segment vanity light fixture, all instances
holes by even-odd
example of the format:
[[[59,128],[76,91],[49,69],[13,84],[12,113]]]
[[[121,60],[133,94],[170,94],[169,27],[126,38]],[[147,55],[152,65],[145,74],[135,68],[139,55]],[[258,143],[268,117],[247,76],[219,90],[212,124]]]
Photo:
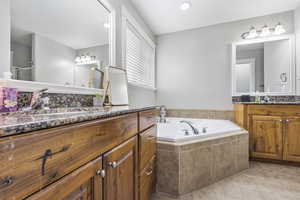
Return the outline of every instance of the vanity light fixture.
[[[246,37],[246,39],[252,39],[258,37],[258,35],[257,31],[254,26],[252,26]]]
[[[286,31],[281,23],[278,23],[275,28],[274,30],[274,34],[276,35],[280,35],[286,32]]]
[[[240,36],[244,39],[252,39],[260,37],[266,37],[272,35],[280,35],[286,32],[286,31],[281,23],[279,23],[273,28],[271,28],[266,25],[261,28],[263,29],[259,30],[255,29],[256,28],[252,26],[248,33],[247,31]]]
[[[263,25],[260,35],[260,37],[266,37],[270,35],[271,35],[270,29],[266,24],[264,27]]]
[[[191,9],[189,8],[193,5],[192,4],[190,0],[183,0],[180,6],[180,9],[184,11],[189,10],[187,9]]]

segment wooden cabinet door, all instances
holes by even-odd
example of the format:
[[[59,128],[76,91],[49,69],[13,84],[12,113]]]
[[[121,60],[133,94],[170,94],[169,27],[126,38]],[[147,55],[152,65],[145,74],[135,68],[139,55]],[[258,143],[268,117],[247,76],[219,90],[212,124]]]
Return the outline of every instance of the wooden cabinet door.
[[[102,159],[101,157],[93,161],[92,161],[56,182],[47,187],[34,195],[26,199],[33,200],[102,200]]]
[[[251,122],[250,127],[251,128],[250,133],[250,151],[252,157],[259,158],[264,158],[282,160],[283,148],[283,143],[282,118],[274,116],[258,116],[254,115]]]
[[[104,166],[106,173],[104,181],[104,200],[137,200],[138,184],[138,166],[137,137],[135,137],[117,147],[112,150],[104,155]]]
[[[284,160],[300,162],[300,117],[294,117],[292,118],[288,118],[285,120],[286,124],[285,132],[284,145]]]
[[[157,132],[157,129],[156,125],[139,134],[139,170],[142,171],[153,157],[156,153]]]

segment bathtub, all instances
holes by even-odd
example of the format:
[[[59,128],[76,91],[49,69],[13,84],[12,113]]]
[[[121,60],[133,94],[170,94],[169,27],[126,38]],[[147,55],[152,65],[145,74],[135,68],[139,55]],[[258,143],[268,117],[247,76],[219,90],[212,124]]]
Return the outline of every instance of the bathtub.
[[[167,118],[167,123],[158,123],[158,141],[178,143],[192,141],[196,141],[200,139],[218,136],[230,133],[239,132],[243,130],[238,126],[232,122],[228,120],[202,119],[198,119],[176,118]],[[184,120],[190,122],[194,127],[198,129],[199,133],[198,135],[194,135],[192,128],[185,123],[179,123]]]
[[[247,131],[241,128],[232,122],[227,120],[199,119],[171,118],[167,118],[167,123],[158,123],[157,158],[157,192],[167,194],[170,196],[177,198],[183,195],[186,195],[194,191],[214,183],[224,178],[235,174],[249,167],[249,135]],[[183,120],[188,121],[199,130],[199,134],[195,135],[192,128],[185,123],[179,123]],[[206,128],[206,131],[201,131]]]

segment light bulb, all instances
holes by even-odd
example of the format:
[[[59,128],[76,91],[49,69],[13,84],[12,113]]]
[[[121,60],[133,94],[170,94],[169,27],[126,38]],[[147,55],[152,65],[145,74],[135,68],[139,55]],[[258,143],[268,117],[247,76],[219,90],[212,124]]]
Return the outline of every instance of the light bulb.
[[[192,5],[190,1],[183,1],[180,7],[180,9],[184,11],[189,9],[191,6]]]
[[[91,57],[90,56],[86,56],[86,61],[89,62],[91,61]]]
[[[80,60],[80,62],[83,62],[85,58],[85,56],[83,55],[81,55]]]
[[[257,37],[258,35],[257,31],[256,31],[255,27],[251,27],[251,28],[247,36],[246,35],[246,39],[252,39]]]
[[[261,37],[265,37],[270,35],[271,34],[270,29],[266,24],[262,29],[260,35]]]
[[[274,33],[274,35],[280,35],[286,32],[286,31],[281,23],[278,23],[275,28]]]
[[[75,62],[79,63],[81,59],[80,58],[78,55],[75,60]]]

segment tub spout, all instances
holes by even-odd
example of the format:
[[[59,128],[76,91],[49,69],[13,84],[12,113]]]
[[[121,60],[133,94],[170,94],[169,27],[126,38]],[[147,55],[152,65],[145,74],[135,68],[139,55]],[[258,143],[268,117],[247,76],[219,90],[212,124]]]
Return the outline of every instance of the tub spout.
[[[199,130],[195,127],[193,126],[191,122],[185,120],[181,120],[183,121],[180,121],[180,123],[185,123],[191,127],[195,135],[199,135]]]

